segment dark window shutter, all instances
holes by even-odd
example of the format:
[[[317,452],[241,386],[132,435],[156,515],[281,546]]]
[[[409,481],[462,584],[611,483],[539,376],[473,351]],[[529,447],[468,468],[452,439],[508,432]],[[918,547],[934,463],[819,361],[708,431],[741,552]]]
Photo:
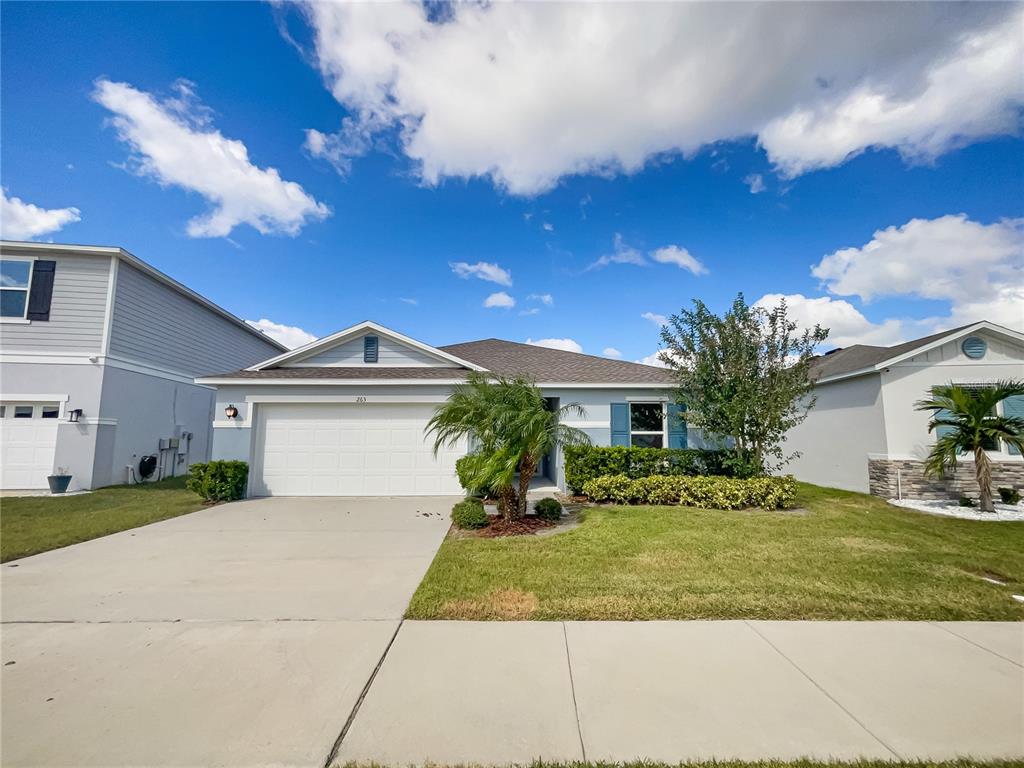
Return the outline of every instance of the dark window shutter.
[[[629,403],[611,403],[611,446],[630,446],[630,426]]]
[[[1003,415],[1007,417],[1013,417],[1024,418],[1024,396],[1018,396],[1007,397],[1003,402]],[[1010,454],[1019,455],[1020,451],[1013,445],[1007,446]]]
[[[55,272],[56,261],[37,260],[34,264],[32,274],[32,280],[28,300],[27,319],[34,321],[48,321],[50,312]]]
[[[364,336],[364,363],[378,363],[378,337],[374,336]]]
[[[675,403],[669,403],[667,406],[668,424],[668,448],[687,448],[687,427],[684,416],[685,408]]]

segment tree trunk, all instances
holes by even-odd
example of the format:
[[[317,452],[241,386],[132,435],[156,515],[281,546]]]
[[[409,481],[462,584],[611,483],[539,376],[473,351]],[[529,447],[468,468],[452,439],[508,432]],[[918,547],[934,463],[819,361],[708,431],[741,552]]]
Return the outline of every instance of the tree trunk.
[[[519,479],[519,493],[517,513],[517,517],[521,517],[525,515],[527,510],[529,485],[537,466],[536,460],[531,454],[523,457],[519,470],[520,474]]]
[[[979,446],[974,449],[976,478],[980,491],[980,507],[983,512],[987,512],[994,513],[995,511],[992,499],[992,470],[990,461],[983,447]]]
[[[498,502],[499,512],[506,521],[514,519],[516,516],[518,508],[518,501],[516,492],[512,485],[502,489],[498,496]]]

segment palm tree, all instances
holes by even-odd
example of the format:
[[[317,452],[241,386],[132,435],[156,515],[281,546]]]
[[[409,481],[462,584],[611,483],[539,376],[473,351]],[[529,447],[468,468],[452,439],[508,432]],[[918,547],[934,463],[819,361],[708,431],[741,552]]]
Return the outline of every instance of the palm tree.
[[[991,450],[1001,439],[1024,454],[1024,418],[996,415],[996,405],[1008,397],[1024,395],[1024,381],[1002,381],[986,387],[964,387],[952,384],[933,387],[931,398],[917,401],[916,410],[932,410],[934,414],[929,424],[929,432],[935,431],[939,436],[925,463],[925,473],[942,476],[947,469],[955,467],[959,456],[968,453],[974,453],[976,478],[980,491],[980,504],[983,511],[994,512],[992,497],[992,466],[986,450]]]
[[[553,410],[533,382],[524,378],[488,377],[485,373],[472,372],[464,384],[456,386],[452,394],[428,422],[426,433],[435,435],[434,453],[444,446],[452,446],[470,436],[478,443],[466,464],[475,486],[486,489],[497,496],[501,513],[507,520],[519,517],[526,513],[529,482],[543,457],[556,446],[589,444],[590,440],[584,432],[563,423],[563,416],[585,414],[581,405],[572,403]]]

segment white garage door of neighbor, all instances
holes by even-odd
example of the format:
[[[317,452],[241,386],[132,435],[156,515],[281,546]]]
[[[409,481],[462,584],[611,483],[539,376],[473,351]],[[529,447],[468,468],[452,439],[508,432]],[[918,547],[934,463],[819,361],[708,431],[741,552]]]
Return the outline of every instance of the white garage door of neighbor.
[[[13,418],[13,405],[6,404],[2,407],[5,412],[0,419],[0,489],[48,489],[47,475],[53,474],[58,422],[57,418],[42,418],[42,405],[16,406],[20,409],[32,409],[31,416]]]
[[[253,490],[254,495],[334,495],[345,496],[456,495],[462,493],[455,471],[455,461],[467,451],[464,445],[442,450],[435,456],[423,429],[437,406],[429,404],[391,404],[369,403],[305,404],[260,404],[257,411],[256,463]]]

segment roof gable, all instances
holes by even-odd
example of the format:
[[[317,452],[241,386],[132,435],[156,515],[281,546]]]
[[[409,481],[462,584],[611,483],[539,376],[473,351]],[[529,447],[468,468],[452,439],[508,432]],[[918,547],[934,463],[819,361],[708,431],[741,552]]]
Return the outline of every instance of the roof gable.
[[[873,373],[926,352],[947,343],[983,330],[1019,344],[1024,344],[1024,334],[987,321],[979,322],[948,330],[890,347],[880,347],[865,345],[856,345],[816,358],[812,365],[812,373],[820,383]]]
[[[411,338],[371,321],[365,321],[258,364],[247,370],[254,371],[288,368],[329,368],[333,367],[356,368],[427,368],[438,367],[452,369],[485,370],[476,364]],[[364,363],[362,353],[363,338],[370,335],[376,336],[379,341],[378,363]]]

